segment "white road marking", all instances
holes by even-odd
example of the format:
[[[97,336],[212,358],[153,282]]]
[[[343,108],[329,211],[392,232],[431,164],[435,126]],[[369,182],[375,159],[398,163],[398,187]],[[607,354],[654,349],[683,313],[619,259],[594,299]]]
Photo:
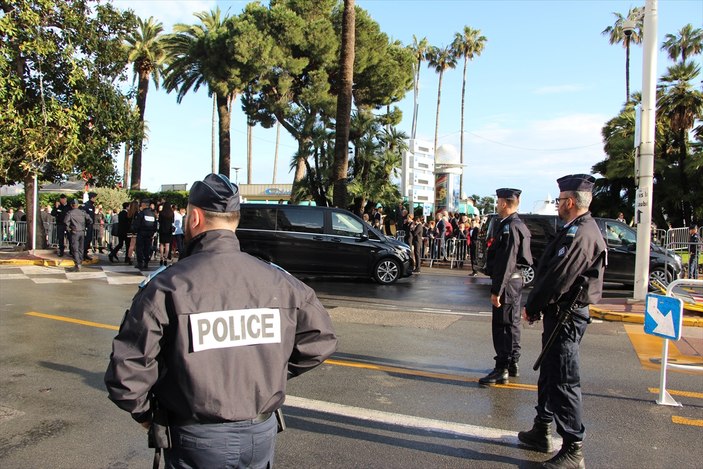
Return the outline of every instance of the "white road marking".
[[[63,273],[63,268],[50,267],[38,266],[22,266],[20,268],[23,273],[29,275],[40,275],[57,274]]]
[[[53,278],[40,277],[36,278],[31,278],[32,281],[36,284],[46,284],[67,283],[72,283],[72,281],[64,278]]]
[[[84,272],[68,272],[65,274],[67,278],[71,280],[89,279],[93,279],[100,278],[98,279],[106,278],[106,274],[103,272],[94,272],[86,271]]]
[[[28,279],[28,277],[24,274],[0,274],[0,280],[24,279]]]
[[[113,265],[109,266],[103,266],[101,267],[103,271],[108,272],[132,273],[137,274],[141,272],[137,269],[130,265]]]
[[[341,404],[287,395],[284,405],[313,411],[327,413],[390,425],[427,430],[434,432],[449,434],[490,441],[516,446],[518,443],[517,432],[500,429],[412,416],[350,406]],[[554,446],[560,448],[562,442],[560,438],[553,438]]]
[[[108,284],[115,285],[121,285],[138,284],[143,281],[144,277],[140,276],[108,276],[107,279]]]

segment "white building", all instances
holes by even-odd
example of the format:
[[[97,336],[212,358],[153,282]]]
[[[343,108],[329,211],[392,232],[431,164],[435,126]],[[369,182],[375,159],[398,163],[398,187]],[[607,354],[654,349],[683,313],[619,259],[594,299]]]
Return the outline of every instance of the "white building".
[[[401,181],[400,187],[401,193],[407,199],[409,207],[415,207],[419,206],[423,208],[423,216],[429,216],[432,214],[435,202],[435,164],[434,149],[432,143],[410,139],[408,147],[410,148],[403,154]]]

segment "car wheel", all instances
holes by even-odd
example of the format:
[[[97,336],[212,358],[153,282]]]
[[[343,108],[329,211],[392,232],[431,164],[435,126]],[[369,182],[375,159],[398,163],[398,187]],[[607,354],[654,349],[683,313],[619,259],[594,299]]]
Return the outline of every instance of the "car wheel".
[[[401,270],[400,264],[397,260],[390,258],[385,258],[376,264],[374,271],[374,279],[381,284],[390,284],[395,282],[399,278]]]
[[[530,267],[526,267],[522,268],[522,272],[524,285],[526,287],[532,286],[534,282],[535,278],[535,271],[533,266],[528,266]]]
[[[657,267],[650,271],[649,276],[649,288],[653,290],[658,290],[660,286],[666,287],[672,280],[672,274],[663,267]]]

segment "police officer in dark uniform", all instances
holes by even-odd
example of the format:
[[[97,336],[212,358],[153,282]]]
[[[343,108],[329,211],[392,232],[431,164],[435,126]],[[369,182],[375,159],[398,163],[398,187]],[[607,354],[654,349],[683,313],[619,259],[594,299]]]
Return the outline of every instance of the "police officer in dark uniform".
[[[486,268],[491,277],[492,333],[494,348],[496,353],[494,370],[486,376],[479,379],[479,384],[486,385],[509,382],[509,377],[519,377],[518,363],[520,356],[520,307],[523,285],[522,267],[532,265],[532,257],[530,247],[530,231],[517,215],[521,190],[502,187],[496,191],[497,199],[497,210],[501,220],[496,229],[494,242],[489,249],[491,251]]]
[[[84,252],[84,240],[87,227],[91,226],[93,222],[92,218],[83,210],[79,208],[78,200],[73,199],[71,203],[72,208],[65,216],[64,221],[69,235],[70,247],[70,251],[74,261],[75,265],[72,269],[66,269],[76,272],[80,271]]]
[[[63,258],[65,250],[65,239],[67,231],[66,227],[65,218],[67,214],[71,209],[67,202],[67,198],[65,194],[61,194],[51,213],[55,218],[56,222],[58,243],[58,256]]]
[[[88,192],[88,200],[83,205],[83,209],[88,215],[92,220],[91,224],[87,227],[87,231],[85,235],[84,244],[83,255],[86,260],[92,260],[92,258],[89,254],[89,250],[90,246],[93,241],[94,232],[93,227],[95,220],[95,216],[96,212],[95,207],[95,198],[97,197],[97,193],[93,192]]]
[[[692,224],[689,228],[689,258],[688,269],[689,273],[688,278],[691,279],[698,279],[698,264],[700,237],[698,233],[698,225]]]
[[[211,174],[194,184],[189,194],[188,215],[184,220],[186,246],[179,262],[162,270],[143,286],[134,298],[116,336],[105,380],[110,399],[146,427],[152,422],[153,401],[168,414],[172,448],[165,450],[166,467],[237,467],[268,468],[272,463],[277,425],[272,413],[281,407],[285,398],[286,381],[318,366],[335,351],[337,341],[329,316],[312,289],[284,271],[242,252],[235,231],[239,221],[240,207],[238,188],[222,175]]]
[[[571,319],[559,333],[555,342],[546,354],[541,366],[538,382],[538,394],[537,415],[532,429],[518,434],[519,441],[535,450],[549,453],[553,451],[551,437],[551,421],[556,421],[557,431],[563,440],[563,445],[558,453],[542,466],[549,468],[584,468],[585,464],[582,448],[585,430],[582,420],[582,410],[579,362],[579,344],[585,332],[589,316],[588,305],[599,301],[602,294],[603,276],[607,258],[607,247],[600,231],[588,209],[591,202],[594,177],[584,174],[565,176],[557,180],[561,192],[557,200],[559,217],[566,223],[547,247],[539,263],[535,285],[528,298],[525,308],[525,317],[531,322],[544,318],[542,341],[544,345],[557,325],[557,315],[560,308],[569,307],[565,303],[576,291],[574,285],[583,281],[584,288],[576,299],[576,308]]]
[[[140,201],[140,211],[136,214],[132,223],[132,229],[136,234],[136,249],[137,263],[136,267],[140,269],[147,269],[149,260],[151,255],[152,240],[157,230],[157,218],[150,206],[150,201],[145,199]]]
[[[122,209],[119,213],[117,219],[117,228],[118,244],[110,251],[108,256],[111,263],[118,262],[118,254],[124,245],[126,246],[125,250],[127,250],[129,246],[128,233],[130,228],[130,224],[128,216],[128,212],[129,202],[124,202],[122,205]]]

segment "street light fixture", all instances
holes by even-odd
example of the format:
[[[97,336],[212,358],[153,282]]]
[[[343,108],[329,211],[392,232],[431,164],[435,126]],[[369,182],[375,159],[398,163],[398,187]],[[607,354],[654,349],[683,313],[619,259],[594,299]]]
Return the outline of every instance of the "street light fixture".
[[[235,172],[235,184],[239,185],[238,178],[238,173],[241,168],[239,167],[232,167],[232,168]]]

